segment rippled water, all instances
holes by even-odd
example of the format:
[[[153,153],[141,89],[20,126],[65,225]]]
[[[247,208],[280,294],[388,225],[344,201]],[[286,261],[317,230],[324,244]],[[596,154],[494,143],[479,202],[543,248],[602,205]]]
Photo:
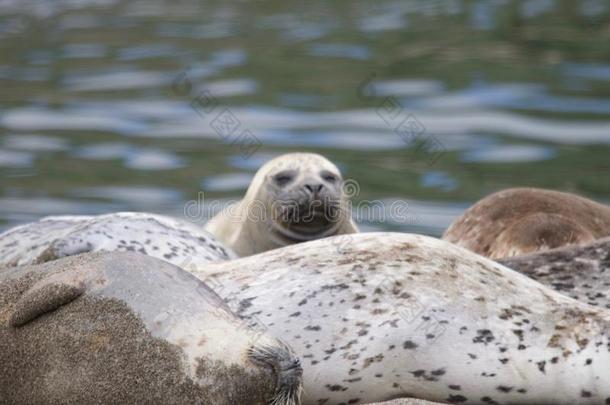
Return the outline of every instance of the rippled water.
[[[259,164],[276,155],[297,149],[322,153],[338,163],[348,178],[357,180],[357,218],[365,228],[415,231],[438,235],[468,204],[497,189],[520,185],[554,188],[580,193],[602,201],[610,201],[610,4],[605,1],[583,0],[465,1],[231,1],[1,0],[0,11],[0,229],[45,215],[99,213],[120,210],[145,210],[182,216],[189,200],[208,205],[189,214],[192,220],[203,221],[212,213],[210,201],[226,202],[241,195]]]

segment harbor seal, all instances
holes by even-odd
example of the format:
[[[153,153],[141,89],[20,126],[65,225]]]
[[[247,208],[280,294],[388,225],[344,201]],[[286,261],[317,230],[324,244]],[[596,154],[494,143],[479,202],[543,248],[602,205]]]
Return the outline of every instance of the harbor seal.
[[[242,200],[219,213],[206,224],[205,229],[211,233],[242,257],[288,245],[335,235],[354,233],[358,231],[352,219],[348,196],[345,192],[343,179],[337,167],[321,155],[309,153],[293,153],[280,156],[264,164],[257,172]]]
[[[507,258],[499,260],[500,263],[560,292],[580,301],[592,305],[610,309],[610,238],[603,238],[582,246],[569,246],[552,250]]]
[[[368,403],[405,396],[441,402],[472,404],[610,404],[610,312],[566,297],[517,272],[448,242],[420,235],[389,233],[360,233],[304,243],[237,260],[204,266],[193,272],[204,280],[209,280],[237,314],[283,338],[301,359],[304,373],[304,404]]]
[[[211,235],[194,224],[165,216],[147,213],[122,212],[96,216],[59,216],[47,217],[35,222],[19,226],[0,234],[0,265],[10,266],[41,263],[63,257],[86,252],[103,251],[136,251],[166,261],[184,268],[201,265],[206,263],[233,259],[237,256],[228,248],[224,246]]]
[[[482,199],[457,218],[443,235],[443,239],[488,257],[495,259],[546,250],[572,244],[583,244],[610,235],[610,207],[573,194],[533,188],[515,188],[501,191]]]
[[[229,310],[222,300],[200,280],[178,267],[138,253],[106,252],[73,256],[39,265],[0,269],[0,403],[120,403],[257,404],[294,405],[299,403],[301,372],[298,360],[287,346],[266,334],[249,328]]]

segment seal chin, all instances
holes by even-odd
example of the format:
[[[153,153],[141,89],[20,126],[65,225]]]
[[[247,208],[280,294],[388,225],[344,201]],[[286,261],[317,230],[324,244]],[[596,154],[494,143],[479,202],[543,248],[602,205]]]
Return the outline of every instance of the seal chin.
[[[330,222],[326,219],[310,222],[293,222],[271,221],[270,231],[270,235],[278,245],[283,246],[296,243],[304,242],[327,237],[335,234],[341,225],[340,221]]]
[[[288,243],[295,243],[317,239],[332,235],[337,231],[341,224],[341,201],[337,198],[331,198],[327,196],[323,198],[319,198],[315,197],[284,202],[274,208],[274,216],[272,219],[272,231],[276,238],[283,239],[282,245]]]
[[[300,405],[302,400],[300,400],[303,388],[302,383],[302,377],[303,371],[300,362],[296,356],[288,346],[278,341],[276,345],[255,345],[250,348],[248,354],[250,360],[257,364],[270,368],[273,372],[276,378],[276,388],[273,397],[269,402],[269,405]]]

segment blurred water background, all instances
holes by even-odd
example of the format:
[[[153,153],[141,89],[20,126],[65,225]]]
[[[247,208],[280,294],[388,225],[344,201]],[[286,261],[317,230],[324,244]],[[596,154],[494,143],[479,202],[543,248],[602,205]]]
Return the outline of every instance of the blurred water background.
[[[256,169],[268,158],[297,149],[322,153],[339,165],[347,178],[359,181],[355,203],[376,200],[383,209],[400,200],[407,209],[399,215],[374,214],[359,218],[365,230],[402,230],[437,235],[472,202],[497,189],[520,185],[573,191],[607,203],[610,199],[610,2],[598,0],[442,0],[323,1],[65,0],[0,0],[0,230],[47,215],[102,213],[121,210],[148,211],[183,216],[186,203],[191,220],[205,221],[211,210],[187,203],[199,200],[224,202],[242,195]]]

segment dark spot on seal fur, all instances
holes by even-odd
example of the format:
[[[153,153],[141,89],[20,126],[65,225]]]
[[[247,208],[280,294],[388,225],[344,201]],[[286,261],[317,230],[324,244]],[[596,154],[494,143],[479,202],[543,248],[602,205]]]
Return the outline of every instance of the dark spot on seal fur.
[[[446,400],[450,403],[462,403],[467,401],[468,400],[467,397],[465,397],[461,395],[449,395],[448,399]]]
[[[328,384],[324,386],[330,391],[346,391],[348,388],[337,384],[331,385]]]
[[[479,329],[478,331],[477,329],[477,334],[473,339],[473,343],[482,343],[486,345],[489,343],[494,341],[495,339],[491,330],[485,329]]]

